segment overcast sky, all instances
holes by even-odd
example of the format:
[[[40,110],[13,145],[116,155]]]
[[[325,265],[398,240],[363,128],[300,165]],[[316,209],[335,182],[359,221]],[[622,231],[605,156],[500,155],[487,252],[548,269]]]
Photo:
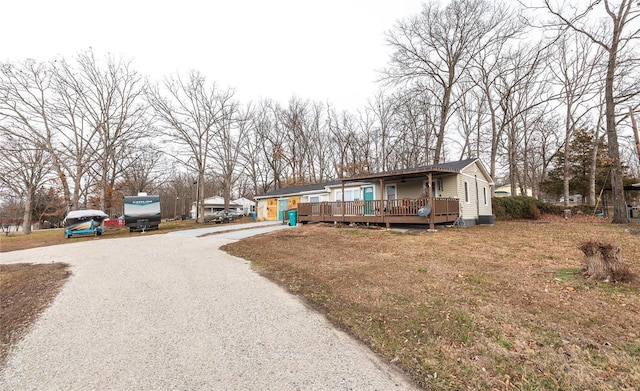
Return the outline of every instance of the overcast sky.
[[[168,74],[196,69],[223,86],[233,87],[242,101],[257,100],[266,96],[285,103],[293,94],[301,98],[331,102],[339,109],[354,110],[363,106],[376,90],[375,80],[389,59],[390,49],[384,45],[384,33],[392,28],[396,20],[417,14],[422,8],[422,0],[188,0],[173,1],[121,0],[98,1],[76,0],[0,0],[4,38],[0,44],[0,60],[19,61],[29,58],[45,61],[61,55],[68,59],[83,50],[91,48],[98,55],[112,53],[133,60],[134,68],[156,80]]]

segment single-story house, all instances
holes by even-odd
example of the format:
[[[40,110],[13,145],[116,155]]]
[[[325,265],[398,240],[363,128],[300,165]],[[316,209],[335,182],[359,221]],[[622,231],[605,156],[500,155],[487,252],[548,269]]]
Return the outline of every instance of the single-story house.
[[[299,202],[325,202],[331,200],[332,189],[340,186],[341,182],[336,180],[336,181],[314,184],[287,187],[273,190],[263,195],[254,197],[257,202],[257,218],[267,220],[282,220],[286,219],[286,211],[292,209],[296,209]]]
[[[494,184],[484,164],[476,158],[459,161],[386,172],[365,174],[343,178],[330,182],[277,189],[256,197],[258,218],[269,220],[287,220],[287,210],[297,209],[297,220],[302,223],[316,221],[355,223],[392,224],[429,224],[453,223],[460,218],[467,225],[493,222],[491,199],[491,190]]]
[[[212,196],[204,199],[203,204],[203,208],[205,216],[213,214],[214,212],[223,211],[225,208],[225,198],[218,196]],[[229,206],[229,211],[235,211],[243,207],[243,205],[234,201],[230,201]],[[191,208],[190,215],[191,213],[192,218],[196,219],[196,204],[197,203],[193,202]]]

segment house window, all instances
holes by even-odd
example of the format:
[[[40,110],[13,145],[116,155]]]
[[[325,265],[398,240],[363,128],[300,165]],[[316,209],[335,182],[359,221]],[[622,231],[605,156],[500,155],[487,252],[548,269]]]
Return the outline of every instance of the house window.
[[[317,196],[309,196],[308,199],[309,197],[309,202],[311,203],[315,203],[319,202],[319,198],[321,197]]]
[[[360,189],[345,189],[344,194],[344,201],[356,201],[360,200]],[[337,190],[336,193],[336,201],[342,201],[343,199],[342,194],[342,190]]]
[[[397,195],[396,186],[395,184],[391,185],[386,185],[387,200],[393,200],[397,199]]]
[[[487,203],[487,188],[485,187],[483,187],[484,204],[486,207]]]
[[[469,203],[470,202],[469,197],[469,193],[468,182],[465,181],[464,184],[464,193],[465,203]]]
[[[443,179],[442,178],[438,178],[431,183],[431,188],[433,192],[432,196],[437,197],[442,197],[442,193],[444,189],[443,183]],[[422,193],[424,197],[428,197],[429,193],[428,181],[424,181],[423,184],[423,193]]]

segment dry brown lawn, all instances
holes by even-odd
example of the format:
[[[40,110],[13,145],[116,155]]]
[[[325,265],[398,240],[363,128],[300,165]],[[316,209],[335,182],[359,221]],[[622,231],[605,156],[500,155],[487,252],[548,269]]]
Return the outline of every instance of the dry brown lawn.
[[[37,317],[39,313],[43,311],[56,296],[69,276],[68,265],[61,263],[52,263],[48,264],[20,264],[0,265],[0,369],[8,354],[10,347],[20,339]]]
[[[559,219],[547,218],[537,222],[499,222],[494,226],[442,229],[435,233],[310,225],[249,238],[223,247],[226,251],[251,260],[257,271],[287,288],[327,315],[333,323],[361,340],[381,355],[404,370],[424,389],[569,390],[638,390],[640,383],[640,242],[640,225],[616,226],[606,221],[587,218]],[[2,339],[0,346],[0,367],[9,349],[55,296],[69,274],[66,264],[42,265],[0,265],[0,320]],[[587,240],[615,243],[622,248],[622,259],[636,276],[634,282],[622,284],[593,282],[585,279],[581,272],[584,257],[578,246]],[[25,237],[0,239],[3,251],[30,247],[68,242],[60,234],[46,240],[36,234]]]
[[[407,372],[425,389],[572,390],[639,390],[640,385],[640,238],[637,225],[616,226],[606,221],[587,218],[562,219],[548,218],[537,222],[500,222],[494,226],[442,229],[435,233],[310,225],[250,238],[225,246],[224,250],[250,260],[257,271],[289,289],[326,314],[333,323],[363,341],[374,350]],[[622,249],[622,258],[637,278],[625,284],[601,283],[586,280],[581,272],[585,257],[579,249],[580,243],[591,239],[618,244]]]

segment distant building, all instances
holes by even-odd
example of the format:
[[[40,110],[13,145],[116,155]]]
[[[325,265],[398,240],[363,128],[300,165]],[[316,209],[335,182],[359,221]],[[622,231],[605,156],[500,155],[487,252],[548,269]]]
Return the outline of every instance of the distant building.
[[[225,209],[225,198],[218,196],[211,197],[205,198],[203,203],[204,207],[203,213],[206,216]],[[238,204],[233,201],[230,201],[229,206],[229,211],[235,211],[239,208],[243,208],[241,204]],[[190,213],[192,218],[196,219],[196,204],[194,201],[192,204]]]
[[[506,197],[511,196],[511,184],[507,183],[502,185],[495,188],[494,193],[494,197]],[[531,188],[527,187],[525,190],[525,194],[522,194],[521,190],[519,185],[516,185],[516,192],[515,196],[519,196],[524,195],[531,197],[533,196],[533,192]]]
[[[229,211],[236,212],[243,215],[249,215],[256,211],[256,203],[253,201],[243,197],[229,201]],[[209,197],[204,199],[204,215],[206,216],[225,209],[225,201],[223,197],[217,196]],[[196,219],[196,204],[194,201],[192,204],[190,213],[192,218]]]
[[[256,202],[246,198],[242,197],[235,200],[232,200],[231,203],[241,206],[236,209],[237,212],[246,216],[251,214],[252,213],[256,212]]]
[[[583,196],[580,194],[575,194],[573,195],[569,195],[569,199],[568,201],[569,203],[582,204],[583,202]],[[564,201],[564,197],[561,197],[559,201],[559,202],[563,203]]]

